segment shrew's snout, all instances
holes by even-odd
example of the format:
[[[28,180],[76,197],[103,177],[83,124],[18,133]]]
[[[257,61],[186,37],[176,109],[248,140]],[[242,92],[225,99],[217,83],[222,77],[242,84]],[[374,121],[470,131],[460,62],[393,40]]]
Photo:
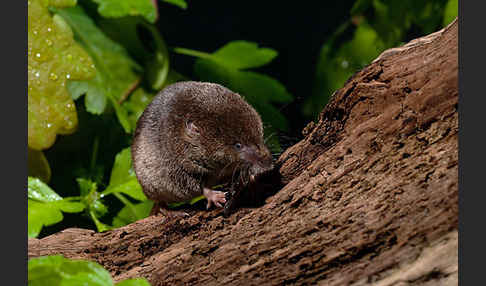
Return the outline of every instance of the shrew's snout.
[[[249,172],[250,170],[250,179],[253,181],[260,175],[264,173],[273,169],[273,162],[271,154],[269,150],[264,146],[256,147],[258,146],[251,146],[253,147],[248,147],[243,150],[242,156],[245,161],[249,162],[251,166]]]

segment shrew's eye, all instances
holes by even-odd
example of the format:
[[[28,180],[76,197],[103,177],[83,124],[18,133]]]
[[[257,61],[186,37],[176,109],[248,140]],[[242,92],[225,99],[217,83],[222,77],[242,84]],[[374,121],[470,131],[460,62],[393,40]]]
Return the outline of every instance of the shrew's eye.
[[[241,143],[235,143],[234,147],[236,148],[234,149],[240,150],[242,147]]]

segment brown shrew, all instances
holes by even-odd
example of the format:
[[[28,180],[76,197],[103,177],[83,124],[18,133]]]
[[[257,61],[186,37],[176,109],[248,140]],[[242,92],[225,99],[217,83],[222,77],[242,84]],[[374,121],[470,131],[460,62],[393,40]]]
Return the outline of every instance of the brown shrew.
[[[170,85],[161,91],[146,108],[138,121],[131,150],[135,173],[147,197],[156,203],[152,213],[161,211],[167,215],[183,214],[168,210],[167,204],[188,201],[203,194],[207,200],[207,209],[213,204],[222,208],[226,202],[225,193],[211,189],[216,185],[236,181],[239,185],[253,182],[262,174],[272,169],[272,157],[264,142],[262,121],[257,111],[238,94],[218,84],[202,82],[186,81]]]

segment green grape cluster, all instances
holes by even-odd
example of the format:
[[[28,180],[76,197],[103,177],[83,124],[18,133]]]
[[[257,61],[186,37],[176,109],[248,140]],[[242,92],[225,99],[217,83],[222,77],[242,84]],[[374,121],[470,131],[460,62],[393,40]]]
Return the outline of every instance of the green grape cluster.
[[[74,41],[72,31],[60,16],[51,16],[48,9],[48,5],[66,6],[74,1],[56,1],[28,0],[28,146],[33,149],[40,150],[50,147],[54,142],[57,134],[69,134],[75,131],[77,124],[77,118],[76,109],[72,99],[66,88],[66,81],[74,79],[79,80],[92,78],[95,74],[95,67],[89,55]]]

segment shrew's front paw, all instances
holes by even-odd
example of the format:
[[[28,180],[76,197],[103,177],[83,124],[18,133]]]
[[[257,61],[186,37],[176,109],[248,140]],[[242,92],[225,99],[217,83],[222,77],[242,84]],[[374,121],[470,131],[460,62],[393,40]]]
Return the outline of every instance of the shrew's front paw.
[[[203,194],[206,198],[208,202],[207,203],[207,209],[209,209],[212,205],[213,204],[217,206],[218,207],[222,208],[225,203],[226,203],[225,193],[220,191],[216,191],[208,188],[204,188],[203,190]]]

